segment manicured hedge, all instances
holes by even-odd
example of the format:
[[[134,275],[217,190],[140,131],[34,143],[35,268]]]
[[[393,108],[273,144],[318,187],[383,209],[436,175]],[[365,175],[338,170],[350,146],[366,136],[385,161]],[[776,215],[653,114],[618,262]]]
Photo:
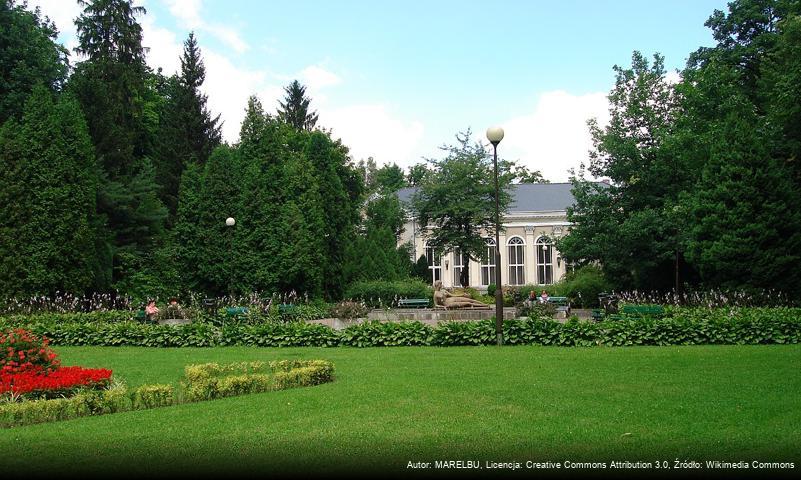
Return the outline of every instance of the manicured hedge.
[[[33,332],[47,336],[53,345],[123,345],[157,347],[200,346],[262,346],[271,347],[294,346],[351,346],[355,347],[432,345],[436,346],[491,345],[495,343],[494,319],[474,322],[447,322],[434,327],[418,322],[383,323],[375,321],[354,325],[342,331],[337,331],[322,325],[301,323],[269,323],[253,325],[227,324],[223,327],[202,323],[174,326],[141,324],[132,322],[83,324],[45,323],[32,323],[25,325]],[[624,318],[618,321],[590,322],[571,321],[564,323],[548,319],[508,320],[504,322],[504,336],[506,344],[515,345],[531,344],[538,345],[587,346],[734,344],[766,344],[799,343],[801,339],[801,308],[676,309],[672,307],[663,318]],[[0,329],[12,326],[0,318]]]

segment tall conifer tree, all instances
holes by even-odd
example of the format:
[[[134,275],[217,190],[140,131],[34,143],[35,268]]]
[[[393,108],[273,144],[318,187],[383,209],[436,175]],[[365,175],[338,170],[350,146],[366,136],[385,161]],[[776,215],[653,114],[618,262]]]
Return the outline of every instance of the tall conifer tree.
[[[35,87],[26,105],[21,122],[9,121],[0,130],[0,292],[5,295],[53,294],[57,290],[82,294],[94,286],[97,274],[95,237],[99,229],[95,211],[95,199],[98,180],[94,153],[83,116],[76,101],[68,96],[55,103],[51,93],[43,85]]]
[[[298,130],[305,130],[310,131],[314,129],[318,120],[318,114],[314,111],[309,111],[309,107],[311,99],[306,96],[306,87],[302,85],[296,80],[284,88],[286,94],[283,102],[279,102],[278,118]]]
[[[149,158],[152,142],[148,134],[145,98],[151,97],[146,84],[148,73],[142,41],[142,29],[135,17],[146,12],[143,7],[133,6],[131,0],[79,0],[84,10],[76,22],[78,33],[78,45],[75,50],[86,59],[78,64],[69,82],[69,90],[75,93],[83,108],[101,168],[101,183],[98,199],[98,209],[107,219],[112,239],[107,251],[113,255],[113,259],[107,257],[100,260],[106,269],[113,272],[113,280],[121,280],[131,269],[146,268],[147,257],[160,241],[167,212],[158,198],[153,165]]]

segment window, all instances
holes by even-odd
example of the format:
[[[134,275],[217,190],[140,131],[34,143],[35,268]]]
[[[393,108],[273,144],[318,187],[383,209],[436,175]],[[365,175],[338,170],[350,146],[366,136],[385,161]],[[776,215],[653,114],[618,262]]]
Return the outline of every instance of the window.
[[[487,247],[486,258],[482,259],[481,268],[481,286],[487,286],[495,283],[495,275],[496,251],[494,239],[488,238],[486,241]]]
[[[460,250],[456,249],[454,253],[453,276],[453,286],[460,285],[464,287],[467,287],[469,283],[469,271],[467,274],[467,284],[462,284],[460,278],[461,274],[464,269],[469,269],[469,258],[466,254],[462,254]]]
[[[425,250],[426,254],[426,258],[428,262],[428,267],[431,272],[432,278],[432,283],[442,279],[442,259],[440,254],[435,254],[433,247],[429,247],[426,243]]]
[[[523,285],[525,282],[524,267],[524,241],[519,237],[511,237],[507,243],[508,248],[509,268],[509,285]]]
[[[537,239],[536,244],[537,270],[538,280],[540,284],[553,284],[553,245],[547,237],[541,237]]]

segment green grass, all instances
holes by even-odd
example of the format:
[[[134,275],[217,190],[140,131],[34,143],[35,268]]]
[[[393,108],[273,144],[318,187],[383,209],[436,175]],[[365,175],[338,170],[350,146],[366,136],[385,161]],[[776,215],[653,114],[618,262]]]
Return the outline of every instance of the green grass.
[[[40,474],[75,472],[147,474],[230,471],[263,475],[272,471],[349,471],[353,468],[403,471],[408,461],[432,461],[436,459],[574,461],[706,459],[800,461],[801,452],[801,346],[725,346],[596,348],[492,347],[334,349],[312,348],[260,349],[256,348],[170,349],[94,347],[57,347],[64,364],[110,368],[131,386],[149,383],[176,383],[188,363],[303,358],[332,360],[336,367],[336,379],[332,384],[169,407],[0,430],[0,461],[4,472],[20,473],[34,466]]]

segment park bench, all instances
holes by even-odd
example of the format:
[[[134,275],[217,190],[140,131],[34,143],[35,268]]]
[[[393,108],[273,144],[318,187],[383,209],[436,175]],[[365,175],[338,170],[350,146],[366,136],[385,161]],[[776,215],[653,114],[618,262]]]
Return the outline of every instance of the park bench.
[[[403,299],[399,300],[397,304],[398,308],[428,308],[430,304],[429,299],[425,298],[412,298],[410,299]]]
[[[557,312],[563,312],[565,317],[569,316],[571,310],[570,303],[567,297],[560,297],[554,296],[556,297],[548,297],[547,302],[556,306]]]
[[[235,320],[239,319],[248,313],[248,309],[245,307],[226,307],[225,312],[227,318]]]
[[[147,321],[147,316],[144,308],[140,308],[137,312],[134,318],[137,321],[142,322]]]
[[[297,313],[297,309],[296,305],[289,303],[282,303],[277,306],[279,316],[285,321],[293,319]]]

